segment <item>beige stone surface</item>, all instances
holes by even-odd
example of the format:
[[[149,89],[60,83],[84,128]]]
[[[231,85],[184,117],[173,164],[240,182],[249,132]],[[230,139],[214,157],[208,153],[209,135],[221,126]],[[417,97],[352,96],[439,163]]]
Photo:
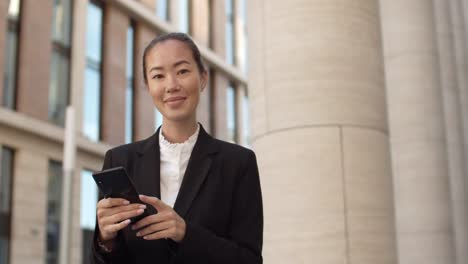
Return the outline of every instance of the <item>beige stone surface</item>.
[[[46,241],[46,219],[48,166],[48,162],[47,158],[40,154],[29,151],[24,151],[20,150],[15,152],[14,159],[14,176],[12,196],[13,202],[11,224],[12,231],[11,250],[11,264],[35,263],[39,259],[45,259],[46,245],[43,241]]]
[[[449,166],[447,160],[447,147],[445,135],[440,73],[434,11],[432,2],[420,0],[416,1],[385,0],[380,2],[386,71],[388,106],[395,188],[395,200],[398,241],[399,263],[455,263],[455,256],[451,204],[449,189]]]
[[[248,27],[249,34],[248,39],[248,74],[250,77],[248,81],[249,91],[249,98],[251,106],[251,134],[253,138],[257,137],[264,134],[268,131],[268,114],[266,106],[268,98],[268,96],[265,90],[265,75],[264,71],[265,67],[265,57],[264,52],[265,40],[263,36],[264,27],[263,23],[264,17],[263,1],[247,1],[248,16],[247,21],[249,22]]]
[[[346,263],[346,232],[344,211],[343,182],[341,160],[340,133],[337,127],[329,128],[309,128],[289,130],[272,134],[258,139],[254,142],[253,146],[256,151],[261,179],[264,208],[264,247],[263,254],[265,263]]]
[[[135,81],[134,98],[135,102],[134,109],[135,113],[134,128],[134,140],[142,140],[152,135],[155,129],[155,120],[154,109],[155,109],[152,98],[145,83],[143,78],[142,59],[144,49],[155,36],[156,38],[156,33],[143,23],[136,23],[135,30],[135,55],[134,59],[135,67],[135,73],[134,71]]]
[[[121,144],[125,143],[125,124],[126,102],[126,89],[127,85],[126,72],[126,54],[127,32],[129,25],[129,18],[115,6],[109,5],[105,5],[105,14],[103,22],[103,45],[107,46],[102,51],[102,84],[101,103],[101,135],[104,142],[115,145]]]
[[[461,264],[465,263],[468,258],[468,220],[467,191],[465,182],[466,178],[466,169],[465,165],[466,157],[464,146],[463,131],[462,112],[459,89],[457,79],[457,74],[454,44],[454,38],[452,32],[452,26],[450,5],[450,1],[438,0],[434,0],[434,7],[440,68],[441,83],[446,136],[449,174],[450,178],[450,190],[452,209],[453,232],[455,237],[456,263]]]
[[[344,189],[346,220],[348,228],[349,254],[349,263],[397,263],[395,238],[396,238],[393,202],[393,187],[390,158],[388,135],[379,131],[345,126],[341,131]]]
[[[191,34],[194,39],[198,45],[202,45],[209,48],[210,42],[210,29],[212,26],[210,22],[211,17],[209,0],[192,0],[191,3]]]
[[[267,94],[267,103],[268,127],[273,130],[306,125],[325,125],[344,124],[364,126],[386,131],[385,95],[379,24],[378,5],[376,1],[327,1],[326,3],[318,1],[290,1],[286,8],[283,1],[264,1],[263,13],[264,19],[263,40],[263,49],[257,50],[264,53],[264,88]]]
[[[388,139],[383,66],[378,5],[377,1],[302,1],[296,0],[284,5],[284,1],[261,1],[249,2],[249,83],[249,94],[252,106],[253,146],[257,153],[260,168],[265,207],[265,240],[264,255],[266,263],[396,263],[397,257],[396,249],[390,155]]]
[[[19,33],[18,56],[18,66],[20,69],[17,74],[17,110],[28,115],[44,121],[48,121],[48,102],[50,67],[52,47],[51,37],[52,31],[52,17],[53,5],[52,1],[45,1],[23,0],[21,3],[21,20]]]

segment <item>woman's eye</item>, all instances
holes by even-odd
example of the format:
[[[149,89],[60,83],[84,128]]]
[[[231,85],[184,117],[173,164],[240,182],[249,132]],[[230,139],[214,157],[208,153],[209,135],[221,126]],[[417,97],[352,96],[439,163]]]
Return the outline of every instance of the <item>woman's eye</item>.
[[[179,71],[179,74],[185,74],[189,72],[189,70],[185,69],[183,69]]]
[[[163,75],[159,74],[155,75],[151,78],[154,79],[162,79],[163,77]]]

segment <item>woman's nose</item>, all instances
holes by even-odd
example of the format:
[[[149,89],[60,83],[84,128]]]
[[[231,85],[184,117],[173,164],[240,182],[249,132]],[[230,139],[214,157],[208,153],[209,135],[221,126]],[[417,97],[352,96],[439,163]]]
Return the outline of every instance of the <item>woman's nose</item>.
[[[178,81],[176,77],[171,75],[169,77],[168,75],[167,82],[166,91],[170,93],[171,92],[176,91],[180,89]]]

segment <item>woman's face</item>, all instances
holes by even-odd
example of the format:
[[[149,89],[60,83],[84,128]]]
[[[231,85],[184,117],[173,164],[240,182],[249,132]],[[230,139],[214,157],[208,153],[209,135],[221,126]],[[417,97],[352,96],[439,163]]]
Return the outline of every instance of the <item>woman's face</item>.
[[[207,72],[200,73],[191,51],[189,47],[183,42],[176,40],[167,40],[157,44],[147,53],[146,62],[147,85],[155,106],[163,116],[165,120],[179,122],[196,120],[196,110],[199,100],[201,91],[205,88],[207,80]]]

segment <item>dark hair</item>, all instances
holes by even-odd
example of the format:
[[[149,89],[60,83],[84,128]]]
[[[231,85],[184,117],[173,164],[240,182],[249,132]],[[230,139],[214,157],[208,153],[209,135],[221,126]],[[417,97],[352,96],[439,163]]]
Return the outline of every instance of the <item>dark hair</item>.
[[[146,64],[146,57],[148,52],[155,46],[159,43],[169,40],[177,40],[182,42],[186,44],[192,52],[193,57],[197,65],[199,72],[202,73],[206,71],[204,64],[203,64],[200,52],[198,48],[194,42],[187,34],[179,32],[173,32],[171,33],[163,34],[156,37],[148,44],[144,50],[143,55],[143,75],[145,83],[147,83]]]

